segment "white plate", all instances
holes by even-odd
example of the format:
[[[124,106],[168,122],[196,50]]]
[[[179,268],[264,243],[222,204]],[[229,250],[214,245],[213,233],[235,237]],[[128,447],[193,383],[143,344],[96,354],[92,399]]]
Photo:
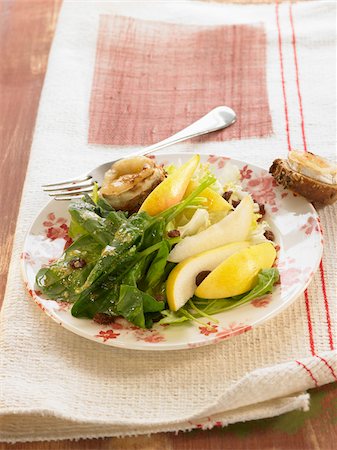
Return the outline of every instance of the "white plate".
[[[322,235],[318,216],[312,205],[306,200],[276,186],[274,180],[264,169],[224,157],[201,155],[201,162],[210,162],[216,174],[220,176],[221,170],[229,160],[239,167],[244,188],[250,192],[255,200],[265,205],[266,217],[272,228],[279,248],[277,265],[280,272],[280,284],[275,287],[273,293],[229,311],[214,316],[219,320],[219,324],[212,324],[211,328],[192,323],[170,326],[155,325],[152,330],[144,330],[134,326],[123,319],[118,319],[115,323],[103,326],[97,324],[91,320],[73,318],[70,312],[71,305],[44,298],[36,289],[35,276],[41,266],[60,256],[66,243],[69,218],[67,210],[68,202],[50,201],[37,217],[28,232],[21,257],[24,281],[28,291],[34,300],[48,316],[69,330],[88,339],[108,345],[132,349],[151,350],[167,350],[192,348],[217,342],[245,332],[273,317],[288,306],[305,290],[318,267],[322,254]],[[192,154],[166,154],[156,157],[157,162],[167,164],[173,163],[178,165],[190,158]]]

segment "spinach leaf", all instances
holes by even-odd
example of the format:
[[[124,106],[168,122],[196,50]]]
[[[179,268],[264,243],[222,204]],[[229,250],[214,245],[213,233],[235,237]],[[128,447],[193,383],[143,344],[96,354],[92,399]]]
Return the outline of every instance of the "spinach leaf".
[[[105,198],[101,196],[99,196],[97,201],[96,203],[97,209],[98,207],[101,213],[102,214],[100,214],[103,218],[106,213],[108,213],[115,210],[114,209],[107,200],[103,199]]]
[[[80,298],[73,305],[71,310],[71,314],[75,317],[82,317],[93,318],[96,313],[110,311],[108,312],[117,315],[116,306],[119,296],[119,283],[115,280],[111,280],[104,285],[94,289],[93,291],[89,291],[84,294],[81,294]]]
[[[93,206],[94,207],[96,207],[96,203],[95,202],[91,196],[89,194],[85,193],[81,200],[81,201],[89,204]]]
[[[170,251],[171,246],[167,240],[162,241],[159,249],[147,272],[145,280],[145,285],[147,289],[155,287],[161,280],[167,263],[167,259]]]
[[[122,275],[122,284],[125,284],[131,286],[137,286],[137,282],[138,284],[142,279],[143,278],[152,259],[152,255],[149,255],[142,258],[135,263],[127,272]]]
[[[94,288],[99,286],[105,280],[107,276],[114,276],[118,277],[125,269],[127,267],[134,261],[136,253],[136,246],[129,247],[126,243],[121,243],[114,246],[107,246],[104,250],[89,274],[84,284],[78,289],[78,293],[81,294],[94,289]]]
[[[68,301],[75,301],[78,289],[85,281],[95,264],[101,253],[102,246],[95,241],[91,236],[85,235],[76,240],[64,253],[59,259],[46,268],[40,269],[36,276],[36,283],[42,293],[53,299],[57,299],[61,298]],[[73,263],[76,261],[81,261],[82,267],[77,267]]]
[[[127,223],[127,220],[125,216],[122,212],[118,211],[110,211],[106,216],[106,224],[108,228],[113,236],[122,225]]]
[[[160,218],[155,220],[150,225],[145,231],[140,244],[139,249],[141,251],[161,241],[162,241],[164,235],[165,229],[165,221]]]
[[[77,239],[81,236],[88,234],[87,232],[83,227],[73,220],[71,220],[69,227],[68,234],[71,238],[76,240]]]
[[[120,227],[117,231],[111,243],[105,247],[95,266],[92,270],[83,286],[79,291],[79,293],[83,292],[88,289],[93,285],[97,285],[98,281],[103,281],[106,276],[112,275],[123,266],[127,267],[135,257],[137,248],[145,231],[151,222],[150,216],[146,213],[140,213],[132,216],[124,223]]]
[[[146,322],[145,313],[150,312],[155,312],[163,310],[164,306],[164,302],[158,302],[151,296],[141,291],[137,287],[125,285],[121,284],[120,289],[119,299],[116,306],[117,312],[129,321],[139,327],[144,328],[152,324]]]
[[[100,282],[99,287],[95,284],[86,290],[82,292],[73,307],[71,313],[76,317],[86,317],[90,318],[98,312],[105,312],[117,314],[116,307],[115,305],[119,298],[119,286],[122,284],[137,287],[137,283],[142,277],[145,272],[148,265],[147,261],[149,256],[138,261],[130,260],[128,264],[123,265],[124,267],[117,276],[113,276],[109,275],[103,282]]]
[[[113,235],[107,226],[105,219],[99,216],[95,211],[95,206],[83,201],[69,203],[70,204],[68,209],[71,216],[72,220],[82,228],[89,234],[99,243],[103,245],[109,244],[113,238]]]

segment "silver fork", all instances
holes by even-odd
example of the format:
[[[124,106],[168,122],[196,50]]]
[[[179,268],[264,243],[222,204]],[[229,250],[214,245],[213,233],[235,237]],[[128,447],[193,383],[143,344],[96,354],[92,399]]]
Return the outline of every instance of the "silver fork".
[[[146,155],[173,144],[198,136],[219,130],[227,127],[233,124],[236,120],[236,114],[231,108],[224,106],[220,106],[215,108],[198,120],[170,137],[148,147],[138,150],[127,156],[128,158],[140,155]],[[86,174],[73,179],[50,184],[43,185],[43,190],[49,193],[50,196],[57,200],[61,201],[79,198],[84,194],[92,192],[95,181],[100,188],[103,181],[105,172],[111,167],[112,163],[118,160],[114,160],[103,164],[95,168]]]

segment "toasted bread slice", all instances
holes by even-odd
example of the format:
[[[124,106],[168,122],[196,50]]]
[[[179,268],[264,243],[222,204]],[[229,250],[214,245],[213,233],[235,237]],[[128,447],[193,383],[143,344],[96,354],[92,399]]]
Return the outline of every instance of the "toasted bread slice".
[[[308,152],[306,153],[291,151],[288,160],[280,159],[275,159],[269,171],[272,175],[278,184],[292,191],[305,197],[310,201],[320,203],[325,205],[334,203],[337,199],[336,166],[325,159]]]

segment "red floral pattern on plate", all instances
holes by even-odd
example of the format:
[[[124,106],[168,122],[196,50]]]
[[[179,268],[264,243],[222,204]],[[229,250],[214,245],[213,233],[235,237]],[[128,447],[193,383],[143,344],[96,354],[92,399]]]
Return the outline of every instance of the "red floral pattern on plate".
[[[259,177],[253,178],[248,180],[245,187],[252,196],[255,202],[270,206],[272,212],[277,212],[278,208],[276,205],[276,194],[275,190],[276,184],[275,180],[269,175],[262,175]]]
[[[305,234],[310,235],[313,231],[320,232],[320,228],[318,223],[317,222],[314,217],[310,216],[307,220],[307,221],[300,229],[305,231]]]
[[[242,169],[240,169],[240,179],[241,181],[245,179],[251,179],[253,171],[250,169],[248,169],[248,165],[244,165]]]
[[[135,337],[137,341],[142,341],[150,343],[157,343],[165,341],[165,337],[156,329],[144,329],[136,326],[129,322],[125,319],[119,316],[114,322],[106,325],[111,329],[107,331],[122,330],[127,334],[131,334]]]
[[[216,164],[219,169],[223,168],[225,166],[226,160],[227,162],[230,158],[222,156],[210,155],[207,160],[210,164]]]
[[[312,275],[312,267],[308,266],[299,268],[296,259],[291,257],[288,257],[283,261],[278,264],[278,266],[280,277],[280,283],[282,287],[291,287],[296,284],[300,284],[309,277],[313,276]]]
[[[73,241],[68,234],[69,228],[67,224],[66,225],[67,220],[62,217],[56,218],[55,214],[52,212],[47,215],[47,220],[42,223],[45,228],[45,233],[46,237],[52,240],[59,239],[65,239],[65,249],[69,247]]]
[[[35,262],[32,256],[29,252],[25,251],[21,253],[20,258],[25,261],[31,265],[35,265]]]
[[[217,341],[226,339],[230,337],[239,335],[248,331],[252,329],[253,328],[249,325],[248,325],[241,323],[236,324],[238,323],[232,322],[234,323],[229,324],[228,328],[224,328],[216,334],[217,340]]]
[[[111,339],[115,339],[121,334],[119,333],[115,333],[113,329],[108,329],[110,330],[101,330],[96,336],[96,337],[101,338],[103,338],[103,342],[105,342]]]
[[[137,340],[141,340],[145,342],[152,343],[157,343],[165,341],[165,338],[159,332],[153,331],[153,332],[149,334],[144,337],[138,338],[137,336]]]
[[[290,268],[280,270],[280,283],[282,287],[290,287],[296,284],[300,283],[301,280],[302,270],[299,269],[295,267],[288,267]]]
[[[270,294],[265,296],[257,298],[251,301],[251,305],[257,308],[261,308],[267,307],[270,303],[272,299],[272,295]]]
[[[59,301],[58,304],[58,311],[69,311],[71,308],[73,304],[73,303],[68,302],[64,301]]]
[[[211,324],[211,322],[207,322],[207,325],[203,326],[199,326],[200,335],[201,334],[208,336],[213,333],[217,333],[218,329],[218,325],[214,324]]]
[[[141,341],[151,343],[155,343],[164,342],[165,340],[164,336],[157,330],[155,329],[145,329],[133,326],[129,328],[132,329],[137,341]]]

